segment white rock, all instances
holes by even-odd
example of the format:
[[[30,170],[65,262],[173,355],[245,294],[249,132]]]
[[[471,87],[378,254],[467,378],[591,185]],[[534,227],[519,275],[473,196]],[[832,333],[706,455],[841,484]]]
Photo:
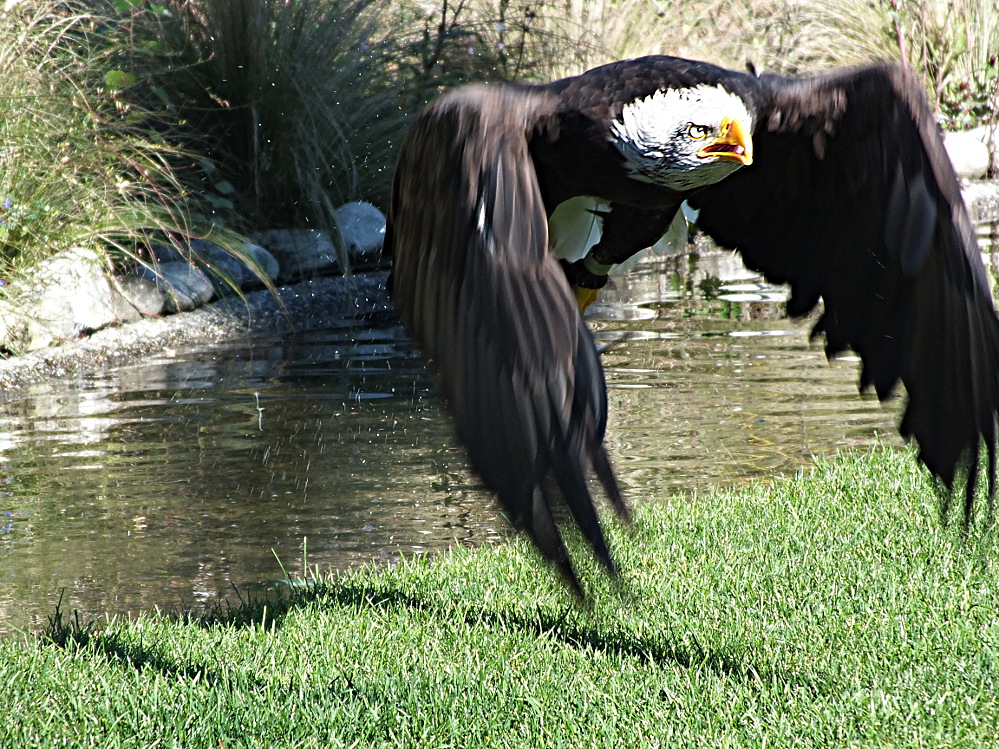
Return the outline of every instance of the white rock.
[[[10,332],[17,331],[16,340],[5,340],[3,344],[28,350],[40,349],[84,333],[101,329],[118,321],[113,304],[111,286],[106,277],[101,259],[94,250],[87,248],[74,248],[58,253],[40,263],[34,271],[12,285],[9,291],[13,312],[7,313],[20,319],[7,321],[4,326]]]
[[[220,246],[205,240],[195,240],[191,242],[192,258],[196,258],[200,266],[213,281],[219,294],[230,293],[234,286],[240,289],[262,285],[258,272],[271,281],[276,279],[280,269],[277,261],[272,254],[262,247],[248,242],[242,242],[235,250],[243,254],[248,262],[255,267],[252,268],[242,259]]]
[[[16,306],[0,298],[0,349],[5,349],[9,351],[19,352],[24,349],[27,338],[27,326],[24,317],[20,314]]]
[[[279,263],[273,255],[266,249],[259,245],[248,242],[243,245],[242,249],[250,260],[255,264],[258,271],[262,272],[267,279],[271,281],[275,281],[279,275],[280,269]]]
[[[301,229],[267,230],[254,238],[271,254],[280,268],[277,278],[282,283],[332,274],[341,270],[334,243],[326,234],[317,230]],[[362,202],[353,202],[342,205],[336,212],[337,227],[350,265],[376,262],[380,257],[385,235],[386,220],[382,212],[370,203]]]
[[[350,262],[370,262],[378,259],[385,239],[386,219],[380,210],[370,203],[359,201],[345,204],[336,210],[336,219]]]
[[[325,234],[316,230],[296,230],[282,229],[263,232],[257,239],[276,261],[280,269],[277,278],[281,283],[328,274],[337,268],[336,252],[333,244]]]
[[[165,310],[167,303],[166,293],[160,289],[155,281],[136,273],[132,273],[114,278],[112,283],[113,291],[112,299],[118,319],[124,322],[134,322],[146,316],[153,317],[160,316]]]
[[[145,267],[139,270],[139,275],[153,282],[166,296],[164,312],[169,313],[188,311],[202,306],[214,298],[214,289],[210,280],[202,271],[184,262],[159,263],[155,270]]]
[[[944,141],[945,147],[958,176],[967,179],[983,179],[987,174],[990,166],[991,152],[990,146],[993,136],[992,128],[984,126],[972,130],[955,132],[945,134]]]

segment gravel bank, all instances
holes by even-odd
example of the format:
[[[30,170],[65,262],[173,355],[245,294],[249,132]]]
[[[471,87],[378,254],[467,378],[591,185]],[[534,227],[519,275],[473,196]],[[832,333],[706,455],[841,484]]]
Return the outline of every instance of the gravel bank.
[[[388,312],[391,307],[385,287],[388,272],[383,270],[356,275],[351,282],[341,277],[316,279],[280,288],[277,297],[265,290],[248,293],[245,298],[231,297],[214,302],[194,311],[158,318],[147,318],[132,324],[101,330],[84,339],[0,361],[0,400],[15,398],[22,389],[44,379],[123,365],[168,348],[225,341],[241,340],[254,336],[283,334],[328,326],[333,320]]]

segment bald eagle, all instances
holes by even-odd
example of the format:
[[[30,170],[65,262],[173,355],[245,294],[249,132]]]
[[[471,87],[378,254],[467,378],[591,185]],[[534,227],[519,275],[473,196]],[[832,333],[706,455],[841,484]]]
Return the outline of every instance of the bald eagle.
[[[814,334],[824,333],[829,357],[852,348],[864,362],[859,385],[886,399],[900,379],[909,397],[899,431],[918,443],[920,460],[949,491],[963,483],[966,522],[971,516],[982,442],[987,456],[990,508],[996,487],[996,418],[999,407],[999,323],[967,210],[918,79],[905,68],[883,65],[799,79],[732,71],[701,62],[657,56],[612,63],[547,85],[511,84],[461,87],[431,103],[414,122],[401,147],[388,218],[386,249],[393,261],[392,294],[404,324],[433,366],[473,466],[516,527],[526,532],[579,596],[583,594],[551,511],[562,501],[601,561],[613,575],[615,571],[586,479],[591,469],[620,516],[628,513],[603,443],[608,403],[600,359],[581,315],[616,266],[657,241],[670,226],[684,201],[699,212],[698,225],[721,245],[739,251],[745,263],[774,282],[790,284],[789,314],[799,316],[824,303]],[[572,219],[548,223],[556,209],[582,200],[598,229],[581,248],[559,236]],[[561,263],[553,250],[576,253]]]

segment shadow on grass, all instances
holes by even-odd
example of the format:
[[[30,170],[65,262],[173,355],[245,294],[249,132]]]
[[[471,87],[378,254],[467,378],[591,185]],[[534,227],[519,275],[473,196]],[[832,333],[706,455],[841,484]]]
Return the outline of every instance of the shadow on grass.
[[[278,630],[287,615],[296,609],[312,605],[335,608],[380,609],[404,608],[441,621],[454,621],[457,616],[466,624],[513,632],[560,643],[575,649],[592,649],[662,666],[705,670],[722,677],[758,684],[786,683],[816,695],[823,691],[827,680],[810,678],[794,673],[778,673],[750,662],[745,653],[729,649],[703,647],[691,632],[687,642],[665,634],[648,638],[621,631],[603,631],[597,627],[569,621],[568,607],[561,615],[538,608],[531,616],[514,611],[477,606],[467,602],[439,601],[417,596],[400,589],[340,580],[314,582],[278,598],[241,599],[238,605],[226,601],[201,616],[188,613],[162,615],[175,621],[204,628],[223,627],[241,628],[265,625]],[[132,641],[112,630],[101,631],[95,623],[82,624],[77,617],[66,618],[58,606],[41,638],[47,644],[63,647],[80,647],[115,662],[128,665],[139,671],[151,668],[163,674],[202,680],[214,684],[237,682],[244,687],[251,686],[252,678],[220,673],[205,665],[183,664],[164,656],[153,647]],[[348,682],[348,692],[355,691]]]
[[[201,681],[211,686],[216,686],[235,681],[232,676],[201,665],[183,664],[165,656],[155,648],[123,637],[111,629],[102,629],[94,622],[82,623],[76,611],[69,618],[62,613],[61,598],[54,614],[50,615],[46,629],[38,638],[45,644],[68,649],[82,651],[104,658],[109,662],[133,668],[139,672],[150,669],[165,675]],[[247,680],[241,677],[240,682],[245,685]]]
[[[461,618],[469,626],[482,626],[524,634],[557,642],[575,649],[591,649],[651,663],[657,666],[702,669],[720,676],[748,683],[768,684],[777,682],[793,685],[815,696],[823,690],[827,680],[804,677],[800,674],[780,673],[747,662],[746,654],[723,648],[708,648],[701,645],[693,634],[691,644],[664,635],[652,638],[641,637],[625,632],[607,632],[593,626],[579,625],[568,620],[569,608],[559,615],[538,608],[533,615],[474,606],[465,602],[456,605],[419,598],[401,590],[337,582],[326,590],[323,597],[331,604],[339,606],[380,608],[403,607],[446,621],[455,620],[456,611],[462,611]]]

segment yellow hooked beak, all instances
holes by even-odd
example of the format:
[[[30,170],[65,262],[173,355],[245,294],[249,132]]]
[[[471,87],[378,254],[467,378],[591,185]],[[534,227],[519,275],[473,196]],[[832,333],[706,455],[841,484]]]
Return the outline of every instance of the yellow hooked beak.
[[[733,160],[746,167],[753,163],[753,147],[750,129],[739,119],[725,117],[720,124],[718,138],[696,152],[699,158],[712,158],[718,160]]]

